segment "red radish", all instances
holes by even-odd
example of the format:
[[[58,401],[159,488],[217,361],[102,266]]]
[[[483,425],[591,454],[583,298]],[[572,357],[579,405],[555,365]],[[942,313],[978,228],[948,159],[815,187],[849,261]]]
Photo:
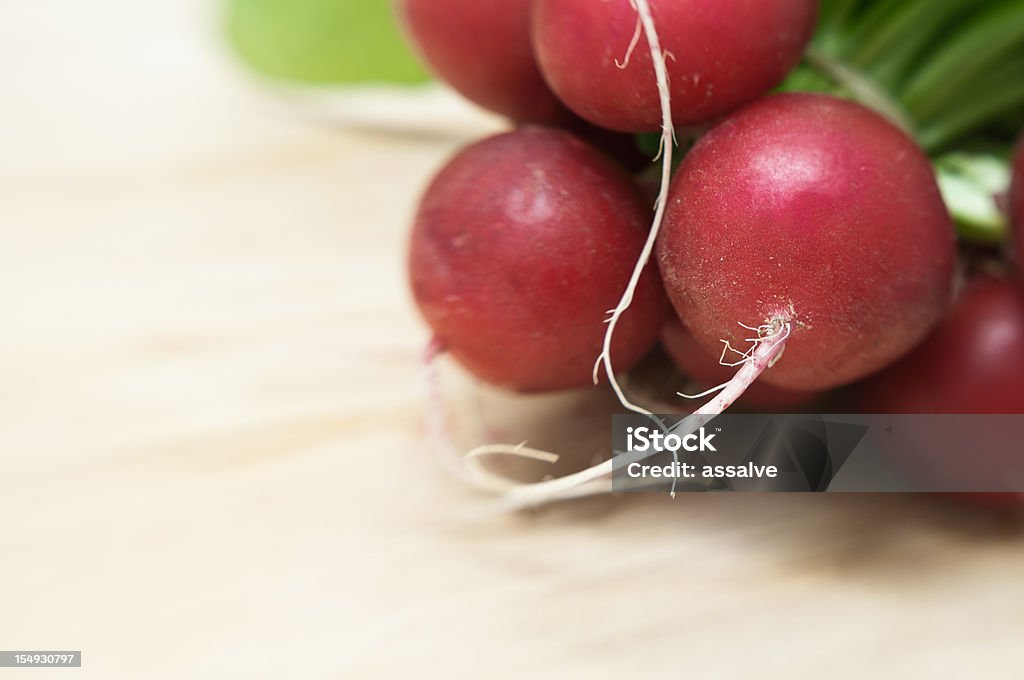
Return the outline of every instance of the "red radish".
[[[686,125],[710,120],[766,93],[798,62],[815,28],[817,0],[648,0],[666,58],[670,85],[672,118],[676,125]],[[662,118],[650,51],[631,0],[535,0],[532,19],[534,46],[543,75],[560,99],[579,115],[602,127],[635,133],[661,128]]]
[[[648,210],[630,178],[607,158],[567,132],[529,126],[476,143],[461,151],[431,182],[416,214],[409,262],[413,292],[420,309],[442,345],[480,379],[520,391],[552,390],[590,385],[594,363],[601,350],[607,311],[616,305],[645,241]],[[627,370],[655,343],[667,306],[655,271],[644,275],[631,308],[622,319],[612,347],[616,367]]]
[[[950,314],[927,340],[902,361],[866,381],[859,389],[864,412],[903,414],[1024,414],[1024,290],[1015,282],[984,276],[971,281],[965,289]],[[910,472],[945,485],[974,484],[991,488],[1001,484],[1007,463],[999,458],[1000,453],[977,443],[977,433],[964,431],[964,441],[932,447],[917,453],[893,449],[891,454],[905,463]],[[1009,493],[959,493],[956,498],[993,506],[1016,507],[1022,504],[1022,495]],[[971,451],[973,465],[965,469],[962,457],[965,451]]]
[[[1018,142],[1013,169],[1013,175],[1012,184],[1009,196],[1009,209],[1010,221],[1015,230],[1015,240],[1018,265],[1024,267],[1024,137]]]
[[[880,116],[858,104],[822,95],[790,94],[763,99],[744,108],[707,133],[687,155],[674,178],[657,252],[665,285],[675,309],[707,352],[718,352],[724,339],[739,349],[752,334],[738,325],[745,324],[778,341],[786,339],[784,355],[764,373],[765,381],[784,388],[808,390],[830,388],[850,382],[889,365],[920,341],[942,316],[950,300],[955,258],[953,225],[940,196],[929,161],[909,137]],[[743,379],[757,377],[752,368]]]
[[[870,379],[860,388],[865,411],[873,413],[948,414],[1024,414],[1024,290],[1015,282],[984,276],[969,282],[950,314],[927,340],[903,360]]]
[[[545,84],[538,70],[531,48],[529,30],[529,0],[396,0],[397,10],[413,43],[430,69],[467,98],[481,106],[519,121],[553,123],[571,119],[570,115]]]
[[[697,343],[693,336],[673,314],[661,332],[661,343],[667,354],[683,373],[693,379],[703,388],[711,388],[729,381],[737,369],[720,364],[720,354],[713,356]],[[773,409],[782,413],[788,408],[805,405],[820,396],[819,392],[788,390],[757,382],[753,384],[743,394],[740,403],[752,407]]]

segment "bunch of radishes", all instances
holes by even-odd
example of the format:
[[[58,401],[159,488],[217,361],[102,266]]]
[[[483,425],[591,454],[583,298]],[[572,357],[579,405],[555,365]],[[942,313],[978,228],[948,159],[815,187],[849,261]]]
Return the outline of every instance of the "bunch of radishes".
[[[426,64],[466,97],[513,120],[515,129],[464,148],[439,172],[426,191],[415,218],[409,263],[414,296],[440,347],[482,380],[517,391],[547,391],[590,386],[601,368],[628,408],[644,411],[617,387],[616,373],[626,373],[659,342],[677,366],[717,396],[698,412],[718,413],[746,392],[751,404],[783,409],[869,377],[860,392],[863,412],[1024,412],[1024,292],[1007,259],[1006,224],[1014,224],[1024,244],[1024,153],[1017,153],[1014,190],[1004,186],[1012,132],[1024,125],[1024,1],[815,0],[398,0],[399,14]],[[680,163],[670,163],[673,140],[686,150]],[[662,166],[636,161],[660,149]]]

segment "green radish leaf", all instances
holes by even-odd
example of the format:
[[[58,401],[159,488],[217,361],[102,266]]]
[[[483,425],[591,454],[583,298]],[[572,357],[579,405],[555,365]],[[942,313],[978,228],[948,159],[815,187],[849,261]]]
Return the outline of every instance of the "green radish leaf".
[[[939,187],[945,202],[956,222],[960,236],[966,241],[984,244],[997,244],[1003,241],[1007,232],[1007,219],[998,206],[997,197],[1007,190],[1010,182],[1010,173],[1008,165],[1005,161],[994,156],[960,153],[953,153],[939,158],[935,163]]]
[[[411,53],[399,31],[388,0],[229,0],[227,11],[227,32],[230,43],[246,63],[263,74],[282,79],[313,83],[362,83],[371,82],[416,83],[426,80],[427,76]]]

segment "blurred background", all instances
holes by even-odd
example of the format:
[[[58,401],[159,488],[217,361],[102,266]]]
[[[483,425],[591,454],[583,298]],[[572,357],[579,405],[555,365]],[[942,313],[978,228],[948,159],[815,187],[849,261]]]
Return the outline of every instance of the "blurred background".
[[[0,154],[0,649],[82,649],[81,670],[1,670],[3,677],[397,677],[402,676],[607,677],[678,671],[721,677],[1015,677],[1024,663],[1024,533],[1019,520],[896,495],[635,497],[594,499],[512,516],[447,474],[421,426],[429,404],[420,359],[427,336],[405,291],[405,241],[415,200],[436,167],[460,145],[505,126],[429,80],[403,46],[386,2],[374,0],[34,0],[0,2],[0,70],[4,87]],[[498,412],[513,435],[565,413],[596,424],[566,437],[605,439],[605,393],[526,401],[479,390],[448,366],[444,380],[455,413]]]

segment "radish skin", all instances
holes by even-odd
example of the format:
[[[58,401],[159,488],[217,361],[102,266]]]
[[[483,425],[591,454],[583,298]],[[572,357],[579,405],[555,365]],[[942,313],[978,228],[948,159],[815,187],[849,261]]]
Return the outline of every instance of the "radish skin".
[[[951,299],[955,254],[953,225],[942,201],[928,159],[904,133],[878,115],[854,103],[822,95],[786,94],[761,100],[737,112],[703,136],[685,158],[674,179],[657,253],[664,284],[675,309],[707,353],[718,352],[723,340],[740,347],[744,337],[738,321],[753,326],[786,322],[793,325],[784,357],[764,373],[764,381],[779,387],[807,390],[825,389],[844,385],[892,363],[919,342],[943,315]]]
[[[571,114],[552,93],[541,77],[531,47],[529,21],[530,0],[397,0],[397,13],[413,45],[430,69],[468,99],[485,108],[521,122],[554,124],[572,121]]]
[[[950,314],[924,343],[899,363],[865,381],[858,390],[862,411],[869,413],[915,414],[1024,414],[1024,290],[1019,281],[983,275],[975,278],[966,285]],[[908,473],[934,480],[943,485],[955,485],[967,482],[961,456],[969,450],[975,464],[969,468],[972,482],[982,488],[999,488],[1004,481],[1005,468],[1012,467],[997,451],[973,444],[971,433],[965,430],[963,441],[923,451],[917,456],[898,448],[888,451],[894,458],[906,464]],[[953,493],[954,498],[997,507],[1024,507],[1024,493]]]
[[[1019,282],[982,275],[971,280],[960,295],[954,308],[927,340],[902,361],[867,380],[859,388],[863,411],[871,413],[991,414],[1024,414],[1024,291]]]
[[[408,263],[414,299],[442,347],[479,378],[513,390],[529,393],[590,386],[594,359],[601,351],[605,334],[604,317],[633,276],[632,263],[645,247],[647,210],[631,178],[604,156],[567,132],[529,126],[480,141],[459,152],[438,174],[427,189],[416,214]],[[668,307],[655,269],[650,267],[638,279],[632,306],[623,316],[609,354],[618,370],[627,370],[653,346]]]
[[[663,54],[668,64],[672,122],[678,126],[706,122],[758,97],[778,83],[799,60],[815,28],[817,0],[645,0],[660,40],[660,47],[653,51],[648,32],[637,20],[637,3],[625,0],[535,0],[531,25],[535,51],[543,76],[562,101],[578,115],[602,127],[629,132],[658,130],[663,119],[658,88],[650,75]]]

